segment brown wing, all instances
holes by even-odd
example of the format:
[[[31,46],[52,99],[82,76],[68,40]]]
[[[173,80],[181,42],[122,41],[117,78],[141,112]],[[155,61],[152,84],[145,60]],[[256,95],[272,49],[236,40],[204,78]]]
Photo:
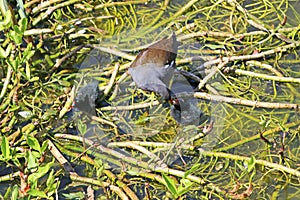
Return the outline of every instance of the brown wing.
[[[177,55],[178,43],[175,35],[174,32],[171,38],[165,38],[153,44],[139,53],[134,61],[131,65],[131,67],[134,67],[142,65],[149,63],[155,63],[161,66],[171,63],[171,61],[175,60]]]

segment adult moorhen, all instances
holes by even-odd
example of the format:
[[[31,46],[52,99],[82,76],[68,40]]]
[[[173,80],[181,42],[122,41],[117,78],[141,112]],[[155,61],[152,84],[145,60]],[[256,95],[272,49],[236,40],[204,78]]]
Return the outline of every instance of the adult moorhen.
[[[128,71],[136,85],[141,89],[154,92],[158,94],[165,100],[171,100],[171,92],[168,87],[171,79],[174,73],[176,65],[175,61],[177,54],[178,44],[175,33],[169,38],[165,38],[153,44],[139,53],[136,58],[131,65]]]

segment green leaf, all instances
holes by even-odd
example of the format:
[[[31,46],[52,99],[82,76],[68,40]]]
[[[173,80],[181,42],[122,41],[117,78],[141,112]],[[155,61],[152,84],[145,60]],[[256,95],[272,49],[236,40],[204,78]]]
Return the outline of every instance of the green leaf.
[[[180,181],[182,185],[185,185],[183,186],[188,187],[192,185],[193,183],[188,179],[181,179]]]
[[[192,173],[198,169],[199,169],[200,164],[198,163],[194,165],[188,170],[184,173],[183,179],[185,179],[188,175]]]
[[[0,58],[7,58],[9,55],[12,49],[12,43],[8,43],[10,44],[6,47],[6,50],[4,50],[0,45]]]
[[[27,193],[30,195],[37,197],[48,198],[48,195],[47,197],[46,193],[36,189],[30,189]]]
[[[25,69],[26,75],[26,79],[28,80],[32,79],[31,78],[30,66],[26,63]]]
[[[0,45],[0,58],[6,58],[6,53],[4,52],[6,52]]]
[[[57,193],[57,188],[59,187],[59,183],[60,183],[58,179],[52,179],[56,182],[53,182],[51,185],[50,184],[47,188],[48,193],[47,191],[48,196],[49,196],[55,193],[56,191]]]
[[[11,22],[13,22],[12,18],[12,14],[10,10],[9,9],[7,10],[6,11],[4,15],[4,20],[0,22],[0,31],[6,30],[10,28],[13,23]]]
[[[40,80],[39,79],[39,77],[35,77],[37,76],[33,77],[28,81],[33,82]]]
[[[12,156],[12,162],[18,167],[20,167],[24,165],[22,164],[21,164],[17,157],[18,156],[14,156],[13,158]]]
[[[20,28],[22,28],[17,25],[15,25],[14,24],[13,29],[16,33],[17,34],[21,36],[23,35],[23,33]]]
[[[17,58],[12,60],[6,59],[6,63],[16,72],[19,72],[18,68],[19,66],[20,60]]]
[[[248,167],[247,171],[250,172],[255,168],[255,166],[256,160],[254,156],[251,156],[251,157],[247,164],[248,166]]]
[[[35,53],[34,49],[33,51],[32,48],[32,43],[29,43],[23,53],[23,56],[21,62],[25,62],[29,60]]]
[[[39,178],[40,178],[49,172],[50,168],[53,166],[53,162],[50,162],[43,166],[39,166],[37,171],[33,173],[28,176],[28,181],[33,184],[37,182]]]
[[[87,132],[87,128],[86,124],[85,124],[80,120],[79,119],[77,126],[78,129],[81,134],[82,135],[83,135]]]
[[[51,172],[50,172],[46,182],[47,187],[46,187],[45,191],[47,191],[47,195],[49,196],[56,192],[57,189],[59,185],[59,180],[55,179],[54,173],[56,172],[52,169]]]
[[[101,159],[100,158],[96,158],[94,160],[95,164],[95,168],[96,167],[98,168],[103,167],[103,163]]]
[[[9,108],[9,112],[13,112],[19,110],[21,107],[17,105],[12,105],[10,109]]]
[[[11,40],[12,40],[18,45],[20,45],[22,42],[22,35],[17,33],[16,31],[11,30],[8,34]]]
[[[18,199],[19,189],[17,185],[14,185],[13,190],[11,196],[11,200],[17,200]]]
[[[48,146],[48,140],[46,140],[42,143],[41,152],[45,152]]]
[[[82,192],[75,192],[77,193],[72,193],[64,194],[62,195],[68,199],[84,199],[85,198],[85,194]]]
[[[103,173],[104,167],[105,166],[102,166],[98,169],[97,169],[96,173],[97,177],[101,177]]]
[[[2,155],[5,160],[6,160],[10,159],[11,153],[10,155],[10,150],[9,143],[6,137],[2,136],[1,149]]]
[[[27,144],[33,149],[41,153],[42,153],[40,145],[37,139],[31,136],[27,136]]]
[[[9,55],[12,49],[12,44],[10,43],[7,47],[5,51],[0,45],[0,58],[7,58]]]
[[[12,187],[8,187],[7,190],[6,190],[4,195],[2,197],[2,194],[0,199],[9,199],[10,195],[11,197],[12,190],[13,188]]]
[[[72,86],[70,85],[72,84],[68,81],[62,80],[58,80],[58,83],[63,86],[68,87]]]
[[[11,51],[13,46],[12,43],[9,43],[9,44],[6,49],[6,57],[8,57],[8,55],[9,55]]]
[[[34,154],[30,151],[27,151],[27,156],[26,154],[27,162],[27,168],[30,170],[34,169],[38,166],[37,163],[37,158],[32,155]]]
[[[18,23],[20,28],[21,28],[22,33],[23,35],[26,29],[27,31],[28,22],[27,18],[22,18],[21,21],[20,19]]]
[[[178,188],[178,196],[182,196],[184,194],[188,192],[193,184],[190,180],[186,179],[181,179],[180,183],[181,181],[181,183],[179,187]]]
[[[175,183],[175,181],[166,175],[164,174],[162,174],[162,176],[165,182],[165,184],[168,189],[172,194],[176,199],[177,197],[177,189]]]
[[[46,182],[47,188],[48,188],[53,184],[55,180],[53,179],[55,178],[54,175],[54,171],[52,168],[51,172],[50,172]]]
[[[253,170],[249,179],[250,183],[251,183],[253,179],[256,174],[256,170]]]
[[[282,123],[278,123],[278,124],[283,132],[288,132],[289,130],[289,128],[285,127]]]

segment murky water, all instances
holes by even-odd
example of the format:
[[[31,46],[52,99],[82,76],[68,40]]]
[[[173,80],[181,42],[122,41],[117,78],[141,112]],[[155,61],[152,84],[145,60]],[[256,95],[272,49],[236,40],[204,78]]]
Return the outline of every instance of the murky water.
[[[117,193],[111,191],[109,186],[117,186],[110,176],[111,172],[119,177],[115,180],[122,181],[140,198],[160,199],[175,197],[162,175],[173,176],[184,187],[193,181],[193,185],[184,192],[183,199],[238,199],[243,197],[251,199],[297,199],[299,192],[299,126],[300,122],[299,107],[300,101],[299,74],[299,37],[300,5],[299,1],[216,1],[176,1],[159,2],[119,2],[113,5],[100,2],[79,2],[67,8],[56,9],[43,23],[38,23],[37,27],[54,29],[39,38],[30,38],[42,48],[33,58],[32,76],[40,77],[41,82],[26,82],[23,92],[29,94],[23,98],[28,111],[37,102],[44,107],[40,109],[33,108],[34,114],[40,123],[38,137],[47,129],[49,136],[65,154],[77,173],[82,176],[101,180],[109,185],[97,188],[95,194],[99,199],[108,198],[117,199]],[[196,78],[175,72],[167,88],[177,97],[178,105],[172,101],[165,101],[155,93],[138,89],[127,72],[130,63],[137,55],[151,44],[164,38],[170,37],[174,32],[179,43],[175,69],[191,72]],[[63,172],[57,172],[55,180],[61,181],[57,194],[59,199],[83,199],[87,189],[86,185],[71,181]],[[71,90],[68,85],[74,85],[76,93],[74,108],[61,120],[55,114],[49,119],[43,121],[44,113],[51,109],[60,112]],[[51,63],[83,44],[87,45],[77,51],[52,71]],[[87,141],[75,142],[69,138],[65,140],[54,136],[59,133],[82,136]],[[86,154],[91,157],[94,163],[79,161],[79,157]],[[30,123],[33,118],[18,122],[18,128]],[[277,108],[286,104],[292,108],[292,104],[298,104],[298,109],[288,108]],[[3,176],[10,172],[4,162],[2,170]],[[10,188],[5,181],[1,194]],[[59,163],[55,163],[54,170],[59,171]],[[22,76],[29,71],[22,68]],[[35,171],[19,169],[31,174]],[[44,189],[45,176],[40,187]],[[69,151],[82,154],[74,156]],[[37,18],[36,14],[31,16],[33,21]],[[51,160],[53,156],[49,153],[47,159]],[[40,93],[44,95],[36,100]],[[19,129],[14,126],[13,131]],[[207,129],[212,129],[204,134]]]

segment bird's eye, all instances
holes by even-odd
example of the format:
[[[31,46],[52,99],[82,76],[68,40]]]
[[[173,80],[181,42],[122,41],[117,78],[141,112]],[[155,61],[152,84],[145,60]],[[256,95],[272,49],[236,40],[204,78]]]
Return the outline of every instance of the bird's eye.
[[[165,64],[164,67],[165,68],[173,67],[175,63],[175,61],[173,59],[172,61]]]

